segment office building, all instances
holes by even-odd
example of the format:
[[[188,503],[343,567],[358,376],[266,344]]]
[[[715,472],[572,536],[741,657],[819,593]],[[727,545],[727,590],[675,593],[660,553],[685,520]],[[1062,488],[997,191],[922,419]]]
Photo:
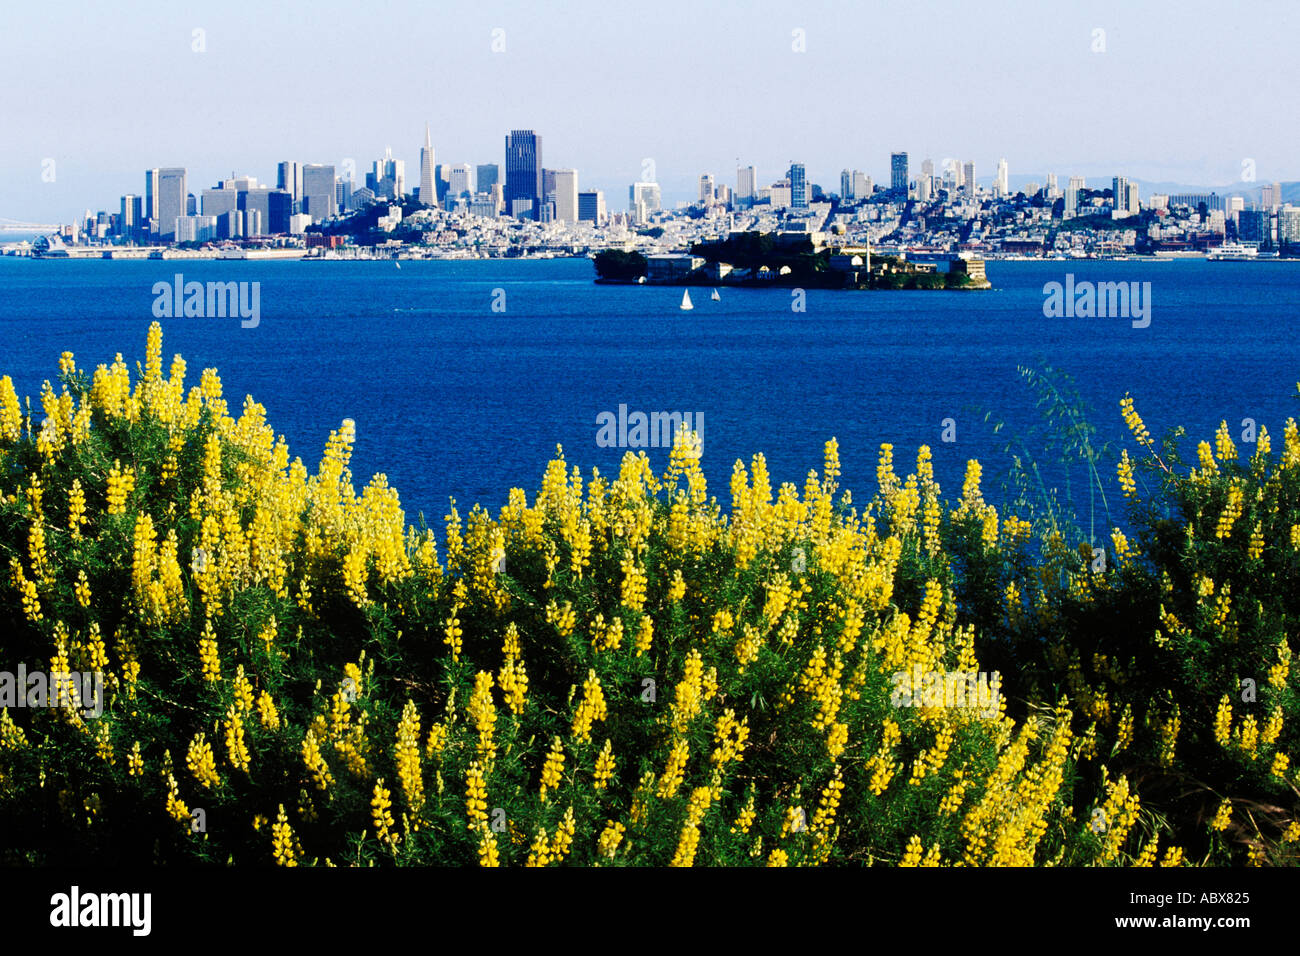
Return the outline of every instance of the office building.
[[[578,175],[575,169],[556,169],[554,173],[554,219],[568,223],[577,222],[579,218],[578,203]]]
[[[542,172],[543,164],[541,137],[531,130],[514,130],[505,137],[505,176],[504,201],[513,216],[514,210],[525,208],[515,204],[526,200],[532,218],[538,217],[535,208],[541,203],[543,196]]]
[[[175,241],[175,220],[187,216],[186,170],[182,168],[161,168],[150,171],[146,178],[146,186],[154,190],[152,204],[156,212],[155,220],[157,237],[163,241]]]
[[[290,230],[294,204],[293,196],[288,190],[278,189],[267,194],[267,206],[266,230],[268,234],[275,235],[287,234]]]
[[[715,182],[712,173],[705,173],[700,176],[698,186],[697,200],[699,204],[708,206],[713,203],[715,195]]]
[[[425,205],[433,205],[437,203],[437,196],[433,179],[434,169],[434,151],[431,141],[431,133],[428,124],[426,124],[426,141],[420,152],[420,182],[416,199]]]
[[[1009,195],[1008,164],[1006,159],[1003,158],[998,161],[994,185],[994,194],[995,198],[1005,198]]]
[[[301,201],[302,191],[301,165],[295,161],[286,161],[278,163],[277,170],[277,188],[288,192],[295,203]]]
[[[607,213],[604,195],[602,190],[593,190],[578,193],[578,221],[588,221],[602,226],[607,218]]]
[[[908,154],[904,152],[893,152],[891,156],[891,189],[896,195],[906,198],[908,191],[909,182],[908,163]]]
[[[1280,207],[1277,214],[1277,237],[1279,245],[1289,247],[1300,245],[1300,208],[1288,204]]]
[[[791,195],[790,206],[795,209],[807,209],[809,201],[805,165],[800,163],[792,163],[789,168],[788,177],[790,184]]]
[[[495,164],[478,164],[475,171],[476,191],[480,193],[490,193],[492,186],[499,182],[499,166]]]
[[[629,189],[629,210],[637,224],[644,224],[651,215],[660,210],[660,186],[656,183],[636,182]]]
[[[335,167],[331,164],[303,164],[302,171],[303,212],[311,217],[314,222],[320,222],[336,214]]]
[[[972,161],[967,161],[962,168],[962,183],[961,187],[965,195],[969,198],[973,198],[976,192],[975,169],[975,163]]]
[[[244,213],[245,236],[268,235],[271,218],[270,213],[270,197],[273,192],[268,186],[253,186],[237,193],[237,208]]]
[[[473,168],[468,164],[453,164],[447,168],[448,181],[446,194],[454,198],[470,198],[476,190],[473,180]]]
[[[737,167],[737,177],[736,200],[741,203],[751,203],[756,197],[757,184],[755,167],[751,165],[746,167]]]
[[[129,194],[121,197],[121,205],[119,225],[119,233],[130,239],[136,239],[140,237],[143,214],[143,202],[140,196]]]
[[[176,243],[189,242],[195,242],[202,243],[214,241],[217,237],[217,218],[213,216],[200,215],[176,217],[173,221],[172,234]]]

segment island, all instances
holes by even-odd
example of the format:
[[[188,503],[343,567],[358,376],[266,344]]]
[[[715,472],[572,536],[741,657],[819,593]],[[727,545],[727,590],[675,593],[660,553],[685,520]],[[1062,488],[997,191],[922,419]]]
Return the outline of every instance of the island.
[[[700,286],[785,287],[862,290],[984,290],[992,288],[985,274],[984,260],[966,255],[944,255],[910,259],[898,255],[872,256],[869,245],[828,245],[821,233],[748,231],[694,243],[688,253],[647,256],[635,251],[607,249],[593,256],[597,283]]]

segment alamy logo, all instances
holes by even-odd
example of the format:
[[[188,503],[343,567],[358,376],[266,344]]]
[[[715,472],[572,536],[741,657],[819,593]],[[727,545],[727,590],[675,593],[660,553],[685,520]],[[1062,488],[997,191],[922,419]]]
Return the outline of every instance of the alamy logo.
[[[599,448],[673,448],[680,432],[683,442],[690,441],[689,455],[697,459],[702,455],[703,435],[703,412],[653,412],[648,415],[640,411],[628,412],[627,405],[620,403],[617,414],[606,410],[596,415],[597,432],[596,443]],[[694,439],[688,438],[693,431]]]
[[[1102,317],[1131,318],[1133,328],[1145,328],[1150,325],[1151,295],[1151,282],[1093,282],[1087,279],[1076,283],[1073,273],[1067,273],[1064,284],[1055,281],[1046,283],[1043,287],[1044,296],[1043,313],[1047,318]]]
[[[195,281],[186,282],[182,274],[176,273],[172,283],[160,281],[153,285],[152,293],[155,297],[152,311],[156,318],[190,317],[209,318],[240,317],[242,328],[256,328],[260,321],[260,282],[225,282],[210,281],[206,283]]]
[[[0,707],[29,708],[79,708],[84,718],[97,718],[103,713],[103,672],[68,672],[48,673],[41,671],[27,672],[25,664],[20,663],[16,673],[0,670]]]
[[[895,707],[971,708],[977,711],[982,718],[991,719],[998,715],[1000,700],[1000,673],[995,671],[990,675],[985,672],[961,672],[926,671],[918,663],[909,671],[900,671],[892,675],[893,690],[890,703]]]
[[[151,929],[151,894],[147,892],[119,893],[81,893],[77,885],[72,885],[70,893],[55,893],[50,900],[51,906],[50,923],[52,927],[61,928],[92,927],[131,927],[134,936],[149,936]]]

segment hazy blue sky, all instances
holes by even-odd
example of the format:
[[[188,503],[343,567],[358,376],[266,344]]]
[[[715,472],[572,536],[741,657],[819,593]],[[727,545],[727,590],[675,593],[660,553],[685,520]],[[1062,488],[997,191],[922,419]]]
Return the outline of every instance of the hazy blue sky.
[[[1253,159],[1259,182],[1300,179],[1300,130],[1295,121],[1295,90],[1300,88],[1300,2],[1143,2],[712,2],[705,0],[514,2],[217,3],[129,2],[118,3],[9,3],[0,33],[0,217],[63,222],[87,208],[115,210],[121,193],[141,193],[145,167],[185,165],[192,193],[233,172],[273,181],[276,161],[356,162],[359,175],[390,145],[418,186],[418,150],[429,121],[438,162],[501,162],[506,130],[533,127],[543,136],[545,166],[579,168],[579,186],[604,188],[611,208],[625,208],[628,185],[651,157],[668,202],[691,198],[701,171],[734,185],[736,160],[756,166],[761,184],[779,177],[792,159],[806,162],[810,180],[837,190],[840,169],[850,165],[887,180],[890,150],[906,149],[913,159],[972,158],[982,178],[1005,156],[1013,176],[1075,173],[1221,185],[1240,183],[1243,159]],[[205,53],[193,52],[195,28],[205,30]],[[54,159],[54,182],[41,180],[44,160]],[[504,30],[504,53],[491,50],[496,28]],[[1096,29],[1104,30],[1105,52],[1094,52]],[[807,52],[794,51],[800,29]]]

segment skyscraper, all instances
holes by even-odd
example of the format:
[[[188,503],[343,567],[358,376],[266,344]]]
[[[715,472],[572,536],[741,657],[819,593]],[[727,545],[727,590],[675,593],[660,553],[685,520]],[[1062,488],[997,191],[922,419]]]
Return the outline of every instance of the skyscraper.
[[[153,231],[157,232],[158,210],[158,183],[159,169],[146,170],[145,177],[145,190],[142,211],[143,218],[151,221],[153,225]]]
[[[495,164],[481,164],[476,166],[476,191],[482,193],[490,193],[492,186],[499,182],[499,166]]]
[[[155,197],[157,208],[158,237],[165,241],[175,241],[176,229],[176,220],[187,215],[186,169],[182,168],[157,168],[157,190]]]
[[[571,169],[556,169],[554,173],[554,187],[555,219],[568,223],[577,222],[579,217],[578,180],[577,170]]]
[[[638,224],[645,222],[652,213],[659,211],[660,207],[660,188],[657,183],[637,182],[630,187],[629,194],[629,208]]]
[[[891,190],[900,196],[907,197],[909,178],[908,165],[908,154],[904,152],[893,152],[891,156]]]
[[[141,197],[130,194],[121,197],[121,210],[120,233],[127,238],[134,239],[139,235],[143,213]]]
[[[736,200],[744,202],[752,202],[756,196],[756,174],[755,167],[751,165],[746,167],[737,167],[737,179]]]
[[[578,217],[580,221],[590,221],[598,225],[603,224],[606,218],[606,206],[603,191],[599,190],[583,191],[578,194]]]
[[[805,164],[792,162],[789,168],[788,176],[791,187],[791,207],[797,209],[808,209],[808,192],[806,180]]]
[[[204,189],[202,193],[202,215],[216,218],[217,224],[217,238],[231,238],[232,234],[225,218],[227,214],[238,209],[238,194],[234,188],[224,188],[224,184],[219,184],[217,188]]]
[[[313,222],[319,222],[334,215],[336,210],[335,169],[333,165],[317,164],[303,164],[302,170],[303,211],[312,217]]]
[[[538,209],[543,196],[542,171],[542,139],[533,130],[514,130],[505,137],[505,156],[506,178],[504,196],[507,212],[514,215],[516,201],[528,201],[531,212],[530,218],[539,218]]]
[[[703,205],[708,205],[712,203],[714,199],[715,188],[714,177],[710,172],[700,175],[698,193],[698,202]]]
[[[845,168],[841,173],[840,197],[842,201],[850,201],[855,198],[854,189],[853,170]]]
[[[437,200],[436,191],[433,179],[434,159],[434,150],[432,146],[429,126],[426,123],[426,141],[420,152],[421,174],[417,197],[419,202],[429,205],[436,204]]]
[[[285,161],[279,163],[277,167],[277,188],[289,193],[293,201],[298,202],[302,197],[302,165],[295,161]]]
[[[448,168],[448,181],[447,194],[455,198],[468,197],[476,190],[472,179],[473,169],[469,164],[454,164]]]
[[[1003,198],[1009,195],[1008,170],[1008,166],[1006,158],[1001,158],[998,163],[994,187],[994,195],[998,198]]]
[[[976,188],[975,177],[975,165],[973,161],[967,161],[963,167],[963,180],[962,187],[964,192],[967,197],[974,197]]]

